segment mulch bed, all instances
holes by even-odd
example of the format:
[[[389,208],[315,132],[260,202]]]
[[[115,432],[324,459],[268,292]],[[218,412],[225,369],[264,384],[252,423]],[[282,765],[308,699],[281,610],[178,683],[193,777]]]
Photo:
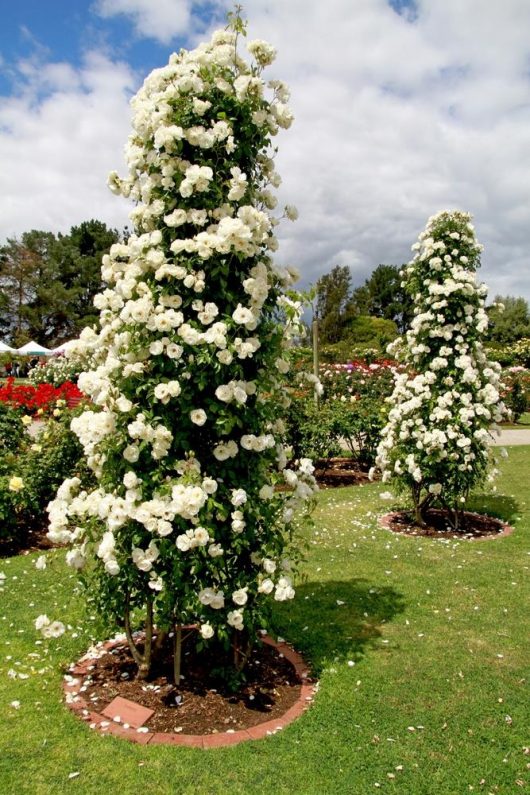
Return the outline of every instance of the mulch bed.
[[[317,459],[313,461],[315,468],[315,478],[320,486],[329,488],[341,486],[357,485],[369,482],[368,470],[363,468],[353,459],[349,457],[337,457],[326,459]]]
[[[185,642],[183,657],[181,686],[177,689],[172,680],[172,661],[169,647],[161,656],[148,680],[136,679],[136,666],[125,641],[103,644],[98,655],[90,655],[71,668],[65,684],[68,704],[95,728],[103,729],[135,741],[145,742],[154,737],[156,742],[200,745],[200,738],[204,737],[203,747],[256,738],[274,731],[259,731],[260,724],[280,729],[304,711],[312,699],[313,689],[307,668],[299,656],[283,642],[275,643],[267,637],[264,643],[258,643],[245,669],[245,682],[235,691],[231,690],[218,678],[213,678],[209,672],[215,662],[204,653],[195,653],[193,638]],[[116,697],[152,711],[140,730],[145,733],[138,737],[137,730],[123,724],[123,718],[114,722],[105,716]],[[190,736],[199,738],[198,742],[185,742]],[[77,678],[72,686],[72,676]]]
[[[12,538],[5,540],[0,539],[0,557],[12,557],[18,555],[25,555],[38,550],[44,551],[57,547],[47,537],[48,526],[46,524],[41,527],[35,527],[29,530],[21,528],[17,535]]]
[[[394,532],[408,535],[435,538],[478,540],[483,539],[487,540],[509,535],[513,532],[513,528],[500,520],[489,516],[464,511],[460,527],[457,531],[451,526],[447,512],[440,509],[429,509],[426,514],[427,523],[425,527],[416,525],[412,515],[406,511],[402,511],[390,513],[380,518],[380,524]]]

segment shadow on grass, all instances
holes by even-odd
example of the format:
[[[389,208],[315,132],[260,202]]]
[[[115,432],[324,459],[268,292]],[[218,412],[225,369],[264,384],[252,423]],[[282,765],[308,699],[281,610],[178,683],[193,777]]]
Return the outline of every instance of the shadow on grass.
[[[389,586],[375,586],[362,578],[344,581],[308,582],[297,587],[297,594],[294,603],[281,605],[275,613],[275,625],[280,633],[306,656],[314,674],[318,676],[327,663],[338,658],[359,661],[368,649],[376,645],[382,634],[382,626],[405,610],[404,596]]]
[[[469,500],[466,509],[471,511],[496,517],[506,522],[511,523],[518,514],[520,510],[518,502],[510,496],[475,493]]]

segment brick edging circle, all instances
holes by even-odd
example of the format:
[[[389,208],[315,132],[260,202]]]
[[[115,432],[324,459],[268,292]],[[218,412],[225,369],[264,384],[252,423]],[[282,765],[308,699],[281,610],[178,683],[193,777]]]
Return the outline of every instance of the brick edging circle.
[[[464,533],[457,535],[458,531],[454,531],[454,534],[450,536],[453,540],[476,541],[486,541],[508,536],[514,532],[514,527],[496,517],[488,517],[498,522],[502,530],[497,533],[491,533],[480,536],[472,536]],[[409,533],[399,530],[393,530],[392,523],[397,517],[402,516],[405,511],[393,511],[377,518],[379,525],[398,535],[402,535],[425,539],[436,539],[436,535],[424,535],[421,533]],[[464,511],[464,514],[474,516],[487,516],[484,514],[479,514],[475,512]],[[440,535],[441,539],[447,536]]]
[[[68,674],[64,676],[63,687],[67,706],[93,729],[104,735],[110,735],[141,744],[185,746],[204,749],[236,745],[242,742],[260,739],[274,734],[289,725],[308,709],[312,702],[318,685],[309,681],[310,670],[300,654],[284,641],[275,641],[266,634],[260,640],[275,649],[289,661],[301,680],[300,693],[296,702],[279,718],[261,723],[248,729],[208,735],[193,735],[165,732],[148,732],[143,727],[134,728],[108,718],[92,709],[90,704],[83,697],[83,677],[89,673],[95,659],[87,655],[71,666]],[[122,644],[124,640],[110,640],[97,647],[104,652]]]

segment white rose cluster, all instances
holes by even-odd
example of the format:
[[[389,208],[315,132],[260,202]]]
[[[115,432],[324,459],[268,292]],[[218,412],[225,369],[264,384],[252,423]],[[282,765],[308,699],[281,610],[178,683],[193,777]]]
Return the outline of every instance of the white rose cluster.
[[[95,404],[72,422],[98,484],[87,489],[78,477],[64,482],[49,507],[51,539],[72,544],[66,560],[74,569],[81,569],[89,559],[96,561],[97,577],[113,577],[112,589],[101,588],[101,599],[122,588],[122,605],[144,606],[159,626],[195,622],[205,640],[232,630],[253,633],[260,624],[267,595],[280,601],[294,597],[293,574],[281,568],[292,536],[291,522],[310,501],[315,488],[312,465],[305,459],[295,471],[287,471],[288,453],[282,442],[290,343],[300,330],[302,304],[289,289],[297,275],[273,261],[271,254],[276,248],[273,188],[281,183],[274,169],[272,136],[291,125],[287,87],[280,81],[266,81],[261,74],[276,52],[259,39],[248,46],[256,61],[247,64],[236,51],[237,35],[232,29],[217,31],[206,45],[171,56],[166,67],[152,71],[133,100],[133,129],[126,148],[128,172],[124,179],[113,173],[108,180],[112,191],[135,201],[131,216],[135,231],[102,259],[102,277],[107,287],[94,301],[100,313],[99,329],[83,331],[75,354],[90,363],[79,376],[79,386]]]
[[[470,215],[459,211],[444,211],[432,217],[413,248],[415,256],[403,271],[403,285],[414,300],[414,317],[405,336],[404,345],[396,345],[394,350],[409,371],[397,375],[387,424],[383,431],[376,462],[385,482],[394,481],[396,485],[411,492],[416,511],[416,517],[420,522],[427,508],[437,501],[446,506],[461,506],[471,488],[483,479],[488,468],[490,432],[507,413],[502,399],[501,366],[488,360],[482,342],[489,323],[485,309],[487,288],[476,281],[475,272],[480,262],[481,245],[476,241]]]

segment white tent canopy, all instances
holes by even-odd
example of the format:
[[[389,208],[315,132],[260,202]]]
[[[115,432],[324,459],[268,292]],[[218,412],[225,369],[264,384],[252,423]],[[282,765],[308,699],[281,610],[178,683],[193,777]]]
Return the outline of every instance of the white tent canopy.
[[[0,341],[0,353],[16,353],[15,349]]]
[[[71,344],[72,343],[77,341],[75,340],[69,340],[65,342],[64,342],[58,346],[52,349],[51,352],[52,354],[65,353],[68,349]]]
[[[17,349],[17,353],[23,355],[30,355],[45,356],[51,354],[51,350],[33,341],[30,341],[23,346]]]

